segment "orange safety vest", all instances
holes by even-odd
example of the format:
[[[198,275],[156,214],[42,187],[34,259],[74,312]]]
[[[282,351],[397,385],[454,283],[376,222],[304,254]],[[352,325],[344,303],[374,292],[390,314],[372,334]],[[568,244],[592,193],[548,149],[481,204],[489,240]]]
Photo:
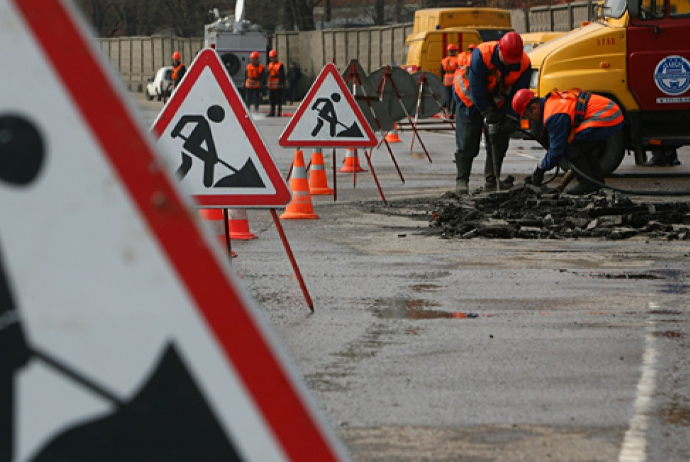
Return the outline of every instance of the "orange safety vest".
[[[280,88],[280,70],[283,65],[280,61],[275,62],[277,63],[269,62],[268,67],[268,79],[267,83],[269,90],[275,90]]]
[[[599,95],[586,93],[575,88],[565,91],[553,90],[545,102],[543,118],[544,122],[556,114],[565,114],[569,116],[571,121],[571,129],[568,140],[569,143],[573,141],[575,134],[590,128],[615,126],[624,122],[623,114],[619,107],[613,100]]]
[[[495,50],[499,42],[483,42],[477,46],[481,53],[484,62],[488,70],[488,75],[486,86],[488,94],[492,96],[497,107],[501,107],[505,102],[512,86],[515,84],[524,71],[531,66],[530,58],[523,52],[519,70],[515,71],[511,71],[505,76],[491,63],[491,59]],[[469,54],[466,65],[462,69],[455,81],[455,90],[458,95],[466,106],[470,107],[474,104],[471,95],[469,81],[469,70],[471,66],[472,54]]]
[[[174,67],[173,68],[171,77],[174,83],[178,78],[178,74],[180,70],[184,67],[184,65],[181,61],[180,64],[178,66]]]
[[[249,63],[246,68],[247,78],[245,82],[245,88],[254,89],[259,89],[261,86],[261,76],[264,72],[264,68],[263,64],[259,63],[258,66],[255,66],[251,63]]]
[[[453,56],[448,56],[442,60],[441,63],[444,73],[443,81],[443,85],[447,87],[453,86],[454,75],[458,64],[457,57]]]
[[[469,64],[471,60],[472,51],[466,51],[461,53],[458,57],[458,68]]]

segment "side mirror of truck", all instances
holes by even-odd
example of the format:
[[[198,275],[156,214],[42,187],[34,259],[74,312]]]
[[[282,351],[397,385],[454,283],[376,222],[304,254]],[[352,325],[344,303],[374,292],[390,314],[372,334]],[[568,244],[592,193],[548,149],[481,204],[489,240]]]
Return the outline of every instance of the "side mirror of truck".
[[[630,0],[628,3],[628,10],[630,17],[632,17],[636,18],[639,16],[640,4],[640,0]]]

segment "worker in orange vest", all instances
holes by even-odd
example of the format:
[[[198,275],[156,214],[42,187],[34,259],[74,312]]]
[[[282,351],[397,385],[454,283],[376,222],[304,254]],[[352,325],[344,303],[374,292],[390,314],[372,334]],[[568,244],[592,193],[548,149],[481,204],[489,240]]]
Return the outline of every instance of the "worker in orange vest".
[[[462,67],[470,63],[470,59],[473,51],[476,47],[476,45],[471,43],[468,47],[467,51],[462,52],[457,58],[457,68],[458,70]],[[457,69],[456,72],[457,74]]]
[[[285,70],[282,62],[278,61],[277,57],[278,55],[276,50],[271,50],[269,53],[269,57],[270,61],[268,65],[268,86],[270,110],[268,117],[281,116],[282,114],[282,95],[285,84]],[[278,109],[276,113],[276,105]]]
[[[245,86],[244,84],[245,99],[248,109],[252,110],[250,105],[254,104],[256,112],[258,112],[261,98],[261,88],[265,85],[266,77],[266,71],[264,65],[259,62],[260,55],[256,50],[250,54],[250,63],[247,64],[245,72]]]
[[[531,178],[532,184],[539,186],[543,182],[544,173],[558,165],[564,160],[575,167],[574,172],[579,184],[566,191],[570,194],[581,195],[601,189],[604,180],[598,156],[608,138],[612,137],[623,128],[624,118],[620,107],[611,99],[577,89],[562,91],[554,90],[545,97],[540,99],[530,89],[521,89],[515,95],[512,102],[513,109],[521,117],[536,122],[548,136],[548,149],[543,159],[538,164]]]
[[[181,60],[181,56],[179,52],[175,51],[172,56],[173,64],[172,79],[173,85],[173,89],[177,88],[183,77],[186,72],[186,68],[184,64]]]
[[[468,194],[469,190],[468,184],[473,160],[479,152],[483,128],[487,136],[484,190],[489,191],[508,189],[512,186],[512,180],[501,181],[500,177],[504,157],[508,149],[510,134],[518,128],[518,117],[511,107],[512,96],[519,90],[529,88],[531,69],[530,59],[523,50],[523,42],[519,34],[511,31],[504,35],[499,41],[485,42],[478,45],[472,53],[468,64],[461,68],[461,72],[455,79],[455,92],[458,98],[458,107],[456,113],[456,195]]]
[[[453,95],[454,77],[458,65],[457,56],[457,49],[456,45],[451,43],[447,47],[448,56],[442,59],[440,69],[440,77],[446,90],[446,104],[444,104],[453,118],[455,111],[455,107]]]

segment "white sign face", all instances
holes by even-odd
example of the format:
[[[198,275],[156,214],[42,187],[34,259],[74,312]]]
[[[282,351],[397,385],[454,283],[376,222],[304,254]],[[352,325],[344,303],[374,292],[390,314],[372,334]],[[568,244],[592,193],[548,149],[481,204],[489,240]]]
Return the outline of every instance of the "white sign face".
[[[194,197],[199,205],[230,207],[280,207],[290,202],[291,196],[286,184],[238,93],[216,53],[211,49],[205,49],[197,57],[154,124],[153,130],[158,138],[158,146],[165,155],[170,169],[180,180],[184,190]]]
[[[279,144],[286,147],[292,146],[299,147],[369,147],[378,145],[376,138],[355,100],[345,85],[334,64],[328,63],[324,68],[280,137]]]
[[[318,419],[271,333],[258,318],[256,309],[235,281],[223,255],[193,216],[191,206],[154,151],[152,141],[138,125],[113,74],[91,45],[82,27],[61,0],[42,0],[40,15],[30,0],[0,0],[0,43],[13,45],[0,47],[0,207],[0,440],[0,455],[7,460],[342,460],[344,455]]]

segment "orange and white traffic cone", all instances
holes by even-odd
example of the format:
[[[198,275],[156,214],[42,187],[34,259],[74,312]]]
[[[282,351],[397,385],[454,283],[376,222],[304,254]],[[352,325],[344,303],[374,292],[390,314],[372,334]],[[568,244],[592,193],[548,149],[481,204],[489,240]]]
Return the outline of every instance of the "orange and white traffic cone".
[[[385,137],[385,140],[389,143],[397,143],[402,142],[399,137],[398,135],[397,128],[397,123],[394,123],[394,127],[392,131],[388,132]]]
[[[247,213],[245,209],[229,209],[228,214],[229,218],[228,222],[229,228],[230,238],[234,240],[248,240],[255,239],[257,236],[250,232],[247,216]]]
[[[350,148],[346,148],[346,156],[344,160],[344,165],[338,172],[363,172],[367,171],[360,167],[359,158],[356,149]]]
[[[309,173],[309,189],[311,195],[334,195],[334,190],[328,187],[326,171],[325,170],[323,156],[321,148],[315,148],[312,153],[310,170]]]
[[[292,192],[292,200],[288,205],[284,213],[280,215],[280,219],[316,219],[319,217],[313,211],[313,207],[306,172],[302,150],[297,150],[294,156],[290,181],[290,188]]]
[[[208,228],[217,238],[224,248],[226,245],[226,241],[224,220],[223,211],[222,209],[199,209],[199,215],[206,224]],[[231,256],[236,257],[235,251],[231,251]]]

